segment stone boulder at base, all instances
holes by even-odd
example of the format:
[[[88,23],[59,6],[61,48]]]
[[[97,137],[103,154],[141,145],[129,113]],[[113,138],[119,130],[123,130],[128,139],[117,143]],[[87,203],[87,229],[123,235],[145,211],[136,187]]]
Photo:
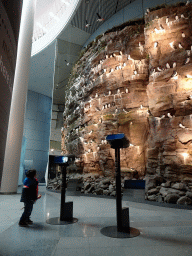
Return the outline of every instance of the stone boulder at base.
[[[170,203],[176,204],[179,198],[180,198],[178,194],[168,194],[165,198],[165,202]]]
[[[179,198],[177,202],[177,204],[184,205],[192,205],[192,200],[186,196],[182,196],[184,197]]]

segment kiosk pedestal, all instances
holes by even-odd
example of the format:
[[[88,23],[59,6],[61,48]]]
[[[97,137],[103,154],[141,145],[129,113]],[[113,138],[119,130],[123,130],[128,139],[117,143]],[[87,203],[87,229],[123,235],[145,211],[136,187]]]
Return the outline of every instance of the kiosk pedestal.
[[[61,195],[60,217],[51,218],[46,221],[48,224],[57,225],[65,225],[74,223],[78,221],[78,219],[77,218],[73,218],[73,202],[65,202],[65,197],[66,187],[66,167],[70,164],[68,163],[74,161],[75,157],[72,155],[64,155],[66,156],[56,157],[55,158],[55,162],[59,163],[61,165],[62,175]]]
[[[121,188],[121,183],[120,162],[120,148],[126,148],[129,146],[129,142],[126,138],[124,134],[114,134],[112,135],[108,135],[106,139],[110,144],[112,146],[110,147],[115,149],[115,165],[116,185],[116,210],[117,222],[117,226],[106,227],[101,230],[101,233],[106,236],[117,238],[128,238],[137,236],[141,233],[137,229],[130,227],[129,220],[129,208],[123,208],[122,210]]]

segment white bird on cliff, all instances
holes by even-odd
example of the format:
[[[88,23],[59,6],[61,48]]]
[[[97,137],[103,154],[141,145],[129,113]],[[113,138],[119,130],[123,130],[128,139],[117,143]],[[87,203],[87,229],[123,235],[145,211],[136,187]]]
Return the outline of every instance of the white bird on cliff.
[[[181,50],[183,48],[180,42],[179,45],[178,45]]]
[[[128,93],[129,92],[127,88],[126,89],[126,93]]]
[[[173,68],[175,68],[177,64],[176,63],[175,61],[173,64]]]
[[[108,55],[106,55],[106,59],[108,59]]]
[[[95,98],[99,97],[98,96],[98,94],[96,92]]]
[[[151,74],[151,76],[154,75],[155,71],[155,69],[152,69],[151,72],[150,76]]]
[[[154,44],[154,48],[156,48],[158,46],[158,42],[155,42]]]
[[[166,17],[166,25],[169,21],[169,17]]]
[[[130,55],[128,55],[127,59],[129,59],[127,60],[131,59]]]
[[[108,108],[110,108],[110,104],[108,104]]]
[[[178,20],[180,18],[177,16],[175,16],[175,20]]]
[[[182,33],[182,37],[185,37],[185,33],[183,31]]]
[[[122,51],[120,51],[120,55],[123,55]]]
[[[174,44],[174,42],[170,42],[172,43],[169,43],[170,47],[175,50],[175,48],[173,44]]]
[[[181,18],[185,18],[183,14],[181,14]]]
[[[170,67],[170,66],[167,62],[166,67],[168,70]]]
[[[167,115],[169,118],[173,118],[172,117],[170,113],[167,113]]]
[[[97,106],[95,109],[96,111],[100,111],[100,110]]]
[[[188,56],[190,56],[191,52],[190,50],[186,50]]]
[[[186,59],[184,64],[188,64],[190,62],[190,58],[188,58]]]
[[[126,63],[123,63],[124,68],[126,65]]]
[[[177,70],[173,71],[173,73],[171,77],[176,77],[177,75],[177,71],[175,71]]]
[[[137,73],[136,69],[135,71],[134,69],[134,75],[138,74]]]
[[[164,71],[158,67],[157,66],[157,69],[159,72]]]
[[[111,91],[109,91],[109,95],[111,95]]]
[[[180,127],[184,129],[187,127],[183,126],[180,122],[179,127]]]
[[[82,143],[84,140],[84,138],[83,137],[79,137],[79,138],[81,141]]]
[[[117,107],[115,110],[115,113],[119,112],[118,111]]]

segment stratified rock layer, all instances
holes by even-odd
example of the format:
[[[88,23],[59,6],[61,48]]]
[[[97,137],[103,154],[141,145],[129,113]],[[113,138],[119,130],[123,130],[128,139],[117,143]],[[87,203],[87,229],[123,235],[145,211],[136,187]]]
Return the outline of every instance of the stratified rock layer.
[[[192,132],[191,128],[192,98],[192,79],[186,77],[192,75],[192,66],[191,61],[192,47],[191,4],[186,6],[176,7],[171,7],[149,13],[146,18],[145,39],[146,50],[149,55],[149,71],[150,69],[149,83],[147,87],[148,101],[150,113],[149,120],[150,129],[148,144],[146,188],[146,198],[151,200],[151,189],[159,186],[159,192],[155,194],[155,200],[163,200],[169,203],[190,203],[190,200],[178,200],[180,197],[185,195],[186,191],[191,189],[186,184],[192,181],[192,167],[191,148]],[[173,190],[175,183],[181,185]],[[167,184],[166,188],[164,188],[164,184]],[[186,186],[184,191],[183,186]]]
[[[79,158],[79,164],[83,169],[84,173],[89,172],[102,172],[104,175],[109,176],[114,174],[114,151],[106,141],[106,135],[114,133],[124,133],[129,139],[132,145],[130,148],[121,150],[121,163],[122,171],[127,172],[136,170],[142,177],[145,173],[146,159],[146,145],[148,130],[148,122],[147,118],[148,102],[146,88],[148,81],[148,60],[144,48],[144,25],[138,26],[127,26],[122,31],[114,32],[102,36],[94,42],[92,44],[74,68],[73,75],[69,84],[68,92],[66,98],[66,105],[64,114],[66,138],[64,144],[68,153],[75,153]]]
[[[121,171],[126,173],[135,172],[139,174],[133,177],[138,178],[146,174],[146,199],[155,201],[182,204],[191,204],[192,182],[192,131],[191,127],[192,101],[192,65],[191,61],[192,49],[192,3],[185,6],[169,7],[147,13],[145,20],[145,29],[143,25],[127,26],[114,32],[107,33],[94,40],[82,54],[82,56],[75,66],[67,90],[64,116],[65,126],[63,132],[62,148],[64,153],[75,153],[78,159],[75,165],[85,173],[92,173],[96,172],[105,176],[114,176],[114,151],[106,141],[106,135],[113,133],[125,133],[131,144],[129,148],[121,150]]]

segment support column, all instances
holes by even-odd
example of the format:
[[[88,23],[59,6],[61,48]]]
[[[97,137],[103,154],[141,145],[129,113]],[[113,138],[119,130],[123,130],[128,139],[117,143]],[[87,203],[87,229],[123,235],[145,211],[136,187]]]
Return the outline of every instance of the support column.
[[[24,119],[26,102],[28,87],[28,82],[29,74],[32,43],[34,16],[35,6],[36,0],[24,0],[22,10],[20,30],[18,46],[16,67],[14,81],[13,91],[9,121],[8,131],[6,145],[4,161],[3,172],[1,184],[1,193],[9,194],[10,193],[17,193],[18,182],[20,163],[21,150],[23,133],[24,123]]]

